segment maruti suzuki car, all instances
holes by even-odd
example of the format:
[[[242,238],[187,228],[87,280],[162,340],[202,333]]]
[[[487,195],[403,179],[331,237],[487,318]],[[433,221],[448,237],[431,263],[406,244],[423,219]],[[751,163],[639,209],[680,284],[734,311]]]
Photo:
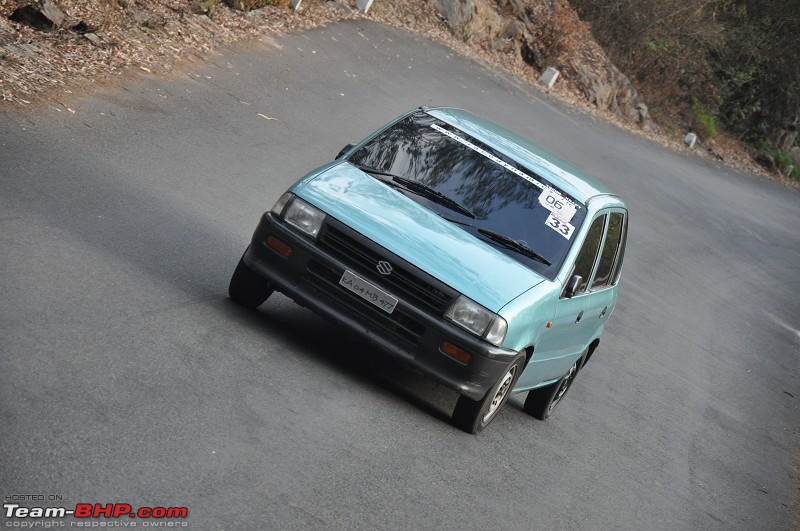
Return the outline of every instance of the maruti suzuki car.
[[[628,214],[624,202],[606,187],[523,138],[491,122],[459,109],[421,107],[397,118],[357,144],[345,147],[335,160],[300,179],[263,216],[229,283],[230,298],[252,309],[262,304],[276,290],[401,360],[460,394],[452,415],[453,425],[471,433],[480,432],[493,420],[512,392],[528,392],[523,409],[536,418],[546,420],[592,355],[615,306],[627,234]]]

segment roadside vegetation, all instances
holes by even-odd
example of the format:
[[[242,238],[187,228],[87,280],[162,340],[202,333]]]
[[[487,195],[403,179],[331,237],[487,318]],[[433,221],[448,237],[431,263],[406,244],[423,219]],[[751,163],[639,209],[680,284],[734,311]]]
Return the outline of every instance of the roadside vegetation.
[[[800,124],[800,0],[570,0],[582,19],[589,22],[594,37],[602,45],[616,65],[630,77],[643,95],[655,120],[661,124],[692,128],[707,143],[714,143],[719,134],[729,135],[756,150],[760,162],[771,169],[800,180],[798,165],[798,128]]]

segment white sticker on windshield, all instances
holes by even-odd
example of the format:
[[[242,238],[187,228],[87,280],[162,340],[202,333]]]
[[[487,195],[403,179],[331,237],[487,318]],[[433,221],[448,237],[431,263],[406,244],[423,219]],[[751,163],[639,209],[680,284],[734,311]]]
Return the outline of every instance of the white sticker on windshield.
[[[575,229],[570,223],[560,218],[555,212],[551,212],[546,221],[546,225],[548,226],[563,236],[565,239],[570,240],[573,233]]]
[[[538,198],[540,204],[552,212],[556,214],[562,219],[568,222],[572,220],[576,212],[575,206],[564,197],[561,193],[554,189],[546,186]]]

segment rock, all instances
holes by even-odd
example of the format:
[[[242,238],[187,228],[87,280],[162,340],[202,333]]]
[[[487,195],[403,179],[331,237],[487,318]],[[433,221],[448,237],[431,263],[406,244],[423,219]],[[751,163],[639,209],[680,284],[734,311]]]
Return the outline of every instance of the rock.
[[[525,23],[519,20],[514,19],[508,22],[504,30],[501,35],[501,38],[513,40],[516,40],[527,36],[527,29]]]
[[[101,42],[99,38],[96,34],[92,33],[85,33],[83,36],[92,43],[97,46],[101,46]]]
[[[429,0],[431,4],[445,16],[448,26],[455,35],[467,41],[474,40],[485,40],[491,44],[496,39],[503,34],[508,24],[486,0]]]
[[[66,20],[66,15],[55,3],[50,0],[40,0],[41,11],[44,16],[53,23],[56,28],[59,28],[63,26]]]
[[[474,4],[474,0],[467,0],[463,3],[458,1],[448,0],[430,0],[430,3],[444,16],[448,26],[453,33],[463,38],[464,28],[476,11]]]
[[[66,22],[66,14],[55,4],[49,0],[40,0],[39,5],[33,4],[24,6],[17,9],[12,13],[9,19],[13,21],[28,25],[38,30],[47,31],[60,28]]]
[[[640,100],[633,108],[634,115],[633,116],[634,121],[639,124],[645,129],[651,131],[656,131],[658,128],[649,114],[649,110],[646,104]]]
[[[613,96],[611,88],[607,80],[588,66],[581,64],[575,64],[573,68],[577,77],[578,84],[588,101],[596,106],[600,108],[610,108],[613,103]]]
[[[637,124],[648,130],[655,130],[656,126],[652,121],[647,107],[630,81],[622,72],[609,62],[602,68],[593,68],[576,60],[572,65],[576,75],[576,83],[588,100],[602,110],[607,110]]]
[[[684,143],[691,149],[693,149],[697,141],[697,136],[694,132],[690,132],[685,135],[684,139]]]

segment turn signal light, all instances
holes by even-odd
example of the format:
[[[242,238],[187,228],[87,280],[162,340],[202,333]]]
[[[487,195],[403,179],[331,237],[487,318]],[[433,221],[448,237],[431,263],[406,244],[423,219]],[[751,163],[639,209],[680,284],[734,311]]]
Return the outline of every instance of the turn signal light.
[[[471,354],[463,350],[448,342],[443,342],[440,346],[440,351],[446,355],[465,365],[471,361]]]
[[[280,255],[288,258],[292,253],[292,248],[277,238],[273,235],[269,235],[265,241],[266,245],[275,251]]]

